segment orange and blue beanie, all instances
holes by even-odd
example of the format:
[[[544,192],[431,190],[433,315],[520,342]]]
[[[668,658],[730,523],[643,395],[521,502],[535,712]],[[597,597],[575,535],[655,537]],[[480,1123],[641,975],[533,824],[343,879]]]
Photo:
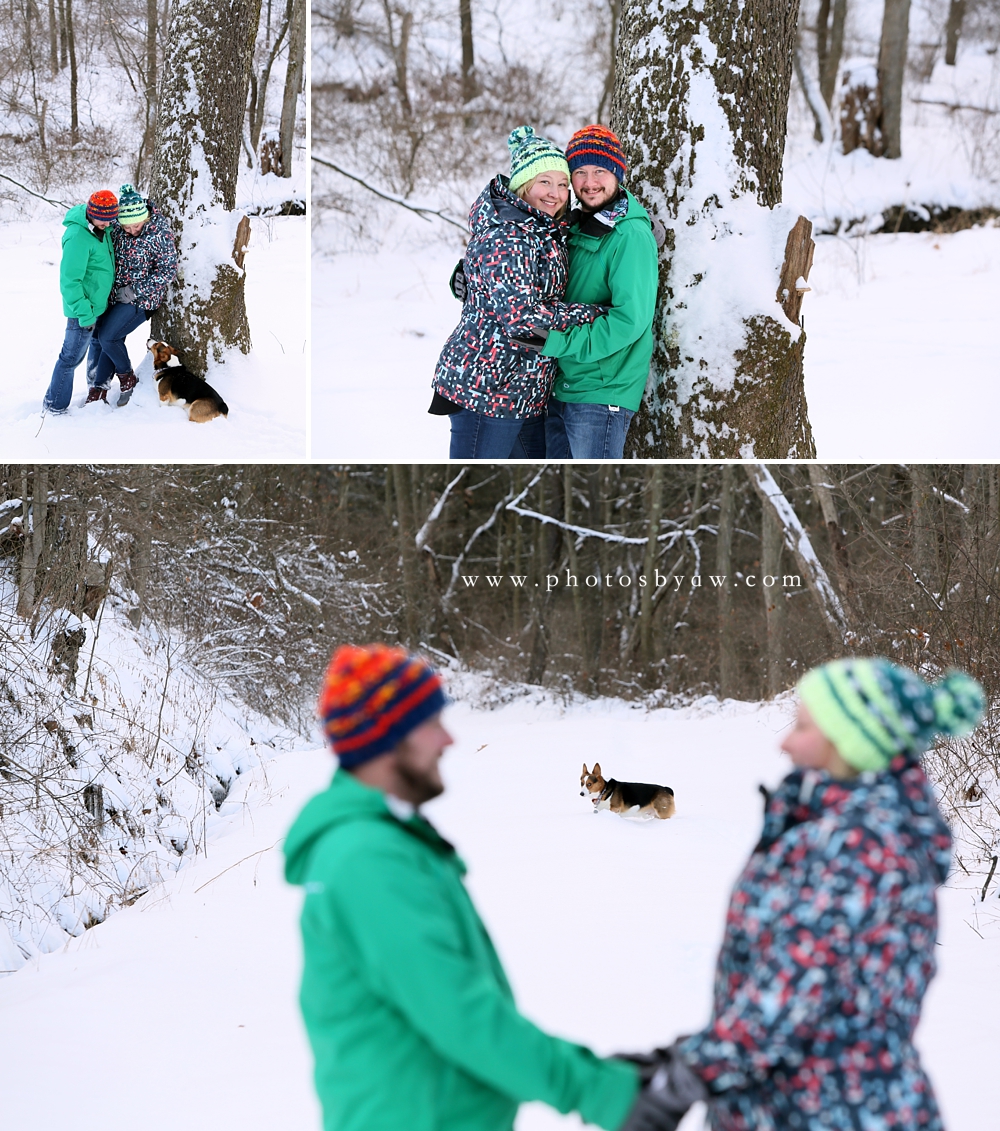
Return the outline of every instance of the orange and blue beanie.
[[[511,170],[509,184],[510,191],[516,193],[518,189],[542,173],[548,171],[561,172],[569,179],[569,171],[565,157],[561,149],[549,140],[536,134],[532,126],[519,126],[510,133],[507,143],[511,161]]]
[[[147,202],[135,189],[131,184],[123,184],[120,189],[121,195],[118,205],[117,218],[121,225],[128,225],[146,221],[149,216]]]
[[[118,217],[118,201],[114,193],[109,190],[98,190],[91,195],[86,206],[86,217],[90,220],[113,221]]]
[[[572,135],[566,149],[566,159],[571,172],[581,167],[591,165],[602,167],[612,172],[619,182],[623,181],[627,167],[625,156],[619,139],[611,130],[596,124],[582,128]]]
[[[373,644],[365,646],[342,645],[334,654],[325,675],[319,699],[318,710],[327,737],[342,767],[351,768],[391,750],[415,728],[442,710],[447,703],[440,676],[423,660],[400,647]]]
[[[819,729],[848,764],[860,771],[884,770],[897,754],[918,755],[930,747],[937,735],[961,736],[972,731],[982,718],[985,704],[983,689],[972,677],[958,671],[949,672],[940,680],[930,684],[913,671],[883,658],[846,658],[827,663],[805,674],[796,689]]]

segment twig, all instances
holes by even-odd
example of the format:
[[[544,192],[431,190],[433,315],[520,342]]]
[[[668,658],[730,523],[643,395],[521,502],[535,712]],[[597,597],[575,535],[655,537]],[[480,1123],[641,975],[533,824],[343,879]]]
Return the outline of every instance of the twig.
[[[918,98],[914,98],[912,101],[923,104],[942,106],[952,111],[961,110],[970,110],[989,115],[993,115],[1000,114],[1000,109],[987,108],[957,103],[952,103],[942,100],[931,100]]]
[[[992,860],[991,867],[985,883],[982,890],[981,898],[981,902],[985,901],[988,888],[997,867],[998,859],[998,855],[993,855]]]
[[[460,229],[463,233],[467,233],[467,227],[438,210],[414,205],[398,197],[384,192],[374,187],[361,178],[342,169],[334,163],[313,154],[311,160],[331,169],[361,185],[380,198],[403,207],[419,215],[430,223],[429,217],[434,216]]]
[[[280,843],[283,838],[279,838],[270,846],[252,853],[231,865],[194,890],[196,895],[199,892],[229,871],[250,859],[273,849]]]
[[[429,514],[426,520],[416,535],[415,542],[417,550],[424,549],[432,526],[439,517],[452,490],[468,472],[469,468],[465,466],[459,473],[446,487]]]
[[[19,182],[4,174],[0,174],[0,178],[8,181],[32,196],[51,204],[56,207],[68,208],[72,206],[67,202],[52,199],[35,192]]]

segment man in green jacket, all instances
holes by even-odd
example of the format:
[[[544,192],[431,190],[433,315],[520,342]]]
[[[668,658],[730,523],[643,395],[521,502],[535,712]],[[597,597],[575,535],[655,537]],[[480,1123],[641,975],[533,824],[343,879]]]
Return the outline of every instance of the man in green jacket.
[[[658,254],[649,216],[633,195],[621,186],[627,165],[618,137],[602,126],[590,125],[573,134],[566,151],[574,191],[581,208],[573,212],[569,238],[569,274],[565,301],[608,306],[608,314],[587,325],[548,333],[541,353],[558,359],[559,373],[547,409],[546,456],[556,458],[621,459],[627,430],[645,392],[653,346],[652,328],[658,280]]]
[[[454,849],[419,813],[419,805],[444,791],[437,763],[452,740],[439,717],[446,702],[439,677],[424,661],[401,648],[343,646],[333,656],[320,698],[320,713],[340,766],[329,789],[309,801],[289,832],[285,847],[287,880],[306,889],[302,920],[304,967],[300,1004],[315,1057],[315,1081],[323,1109],[324,1131],[511,1131],[519,1103],[536,1099],[611,1131],[641,1131],[674,1125],[661,1119],[663,1100],[639,1088],[640,1077],[633,1063],[599,1058],[586,1048],[546,1034],[518,1013],[498,956],[461,880],[466,869]]]
[[[118,200],[110,190],[101,190],[93,194],[86,205],[78,205],[70,209],[65,217],[60,268],[60,288],[67,325],[64,342],[43,401],[43,410],[56,414],[66,413],[72,394],[75,370],[87,354],[96,321],[107,307],[115,276],[115,263],[112,241],[105,229],[117,218]],[[91,389],[86,404],[100,399],[100,390]]]

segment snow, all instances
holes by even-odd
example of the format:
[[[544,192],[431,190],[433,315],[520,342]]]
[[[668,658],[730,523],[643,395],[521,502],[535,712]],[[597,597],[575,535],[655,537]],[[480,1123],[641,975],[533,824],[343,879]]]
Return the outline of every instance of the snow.
[[[489,711],[458,703],[445,716],[459,740],[444,762],[448,791],[427,813],[470,863],[469,887],[499,948],[523,1010],[542,1025],[607,1052],[662,1043],[704,1022],[728,890],[760,827],[759,781],[773,785],[788,768],[777,750],[779,732],[790,716],[790,699],[762,707],[706,699],[686,709],[651,711],[609,700],[558,704],[538,693]],[[209,853],[130,907],[0,982],[0,1061],[4,1066],[4,1123],[13,1128],[73,1126],[81,1131],[126,1131],[140,1119],[145,1131],[221,1125],[254,1131],[284,1127],[319,1129],[310,1083],[311,1064],[295,1004],[300,959],[295,920],[300,897],[280,880],[279,840],[306,798],[327,784],[330,755],[315,749],[282,754],[247,775],[241,804],[209,841]],[[958,886],[941,892],[940,973],[931,989],[917,1039],[951,1131],[976,1131],[992,1124],[992,1100],[985,1086],[1000,1039],[1000,988],[995,939],[980,916],[977,935],[966,923],[977,895]],[[678,813],[673,820],[639,823],[593,812],[579,793],[580,764],[596,761],[618,778],[661,781],[676,790]],[[532,1104],[519,1115],[517,1131],[551,1131],[580,1125]],[[695,1131],[702,1119],[695,1111],[684,1126]]]
[[[29,461],[114,459],[121,460],[190,459],[303,459],[306,453],[308,314],[307,303],[308,223],[305,217],[251,217],[251,240],[246,259],[246,298],[253,347],[249,355],[230,352],[224,365],[211,364],[205,377],[227,401],[230,416],[204,424],[191,424],[182,408],[161,406],[151,379],[151,360],[145,349],[150,324],[141,325],[126,341],[139,381],[127,408],[119,411],[97,403],[82,409],[86,391],[85,362],[78,366],[70,412],[65,416],[41,415],[41,403],[66,330],[58,285],[63,213],[38,203],[30,220],[12,220],[0,226],[0,251],[6,268],[0,281],[0,299],[8,325],[21,331],[9,335],[8,361],[0,375],[0,445],[8,459]],[[270,187],[248,186],[245,192],[255,198],[267,197]],[[113,383],[109,401],[117,399],[117,383]]]

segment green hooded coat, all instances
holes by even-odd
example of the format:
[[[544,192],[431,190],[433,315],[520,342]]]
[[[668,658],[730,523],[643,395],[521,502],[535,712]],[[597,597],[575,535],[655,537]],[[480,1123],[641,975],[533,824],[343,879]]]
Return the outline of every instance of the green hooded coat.
[[[60,289],[63,301],[63,313],[68,318],[76,318],[81,326],[92,326],[107,307],[115,276],[115,263],[111,232],[105,228],[103,239],[94,234],[86,217],[86,205],[81,204],[70,209],[63,222],[65,229],[62,238],[62,255],[60,267]]]
[[[324,1131],[511,1131],[519,1102],[539,1099],[564,1112],[578,1110],[585,1120],[613,1131],[621,1126],[638,1092],[637,1071],[627,1063],[600,1059],[586,1048],[545,1034],[518,1013],[496,952],[461,880],[466,869],[454,850],[419,814],[400,821],[390,812],[383,794],[340,770],[329,788],[307,804],[289,832],[285,847],[287,880],[306,889],[302,920],[304,967],[300,1003],[315,1057],[315,1079],[324,1114]]]
[[[653,347],[652,327],[658,280],[658,253],[648,214],[631,193],[626,193],[629,205],[626,215],[617,221],[613,230],[602,236],[586,235],[575,222],[569,230],[569,272],[565,302],[610,306],[608,314],[589,324],[549,333],[542,355],[558,358],[559,372],[552,395],[562,402],[617,405],[635,411],[639,408],[648,377]]]

